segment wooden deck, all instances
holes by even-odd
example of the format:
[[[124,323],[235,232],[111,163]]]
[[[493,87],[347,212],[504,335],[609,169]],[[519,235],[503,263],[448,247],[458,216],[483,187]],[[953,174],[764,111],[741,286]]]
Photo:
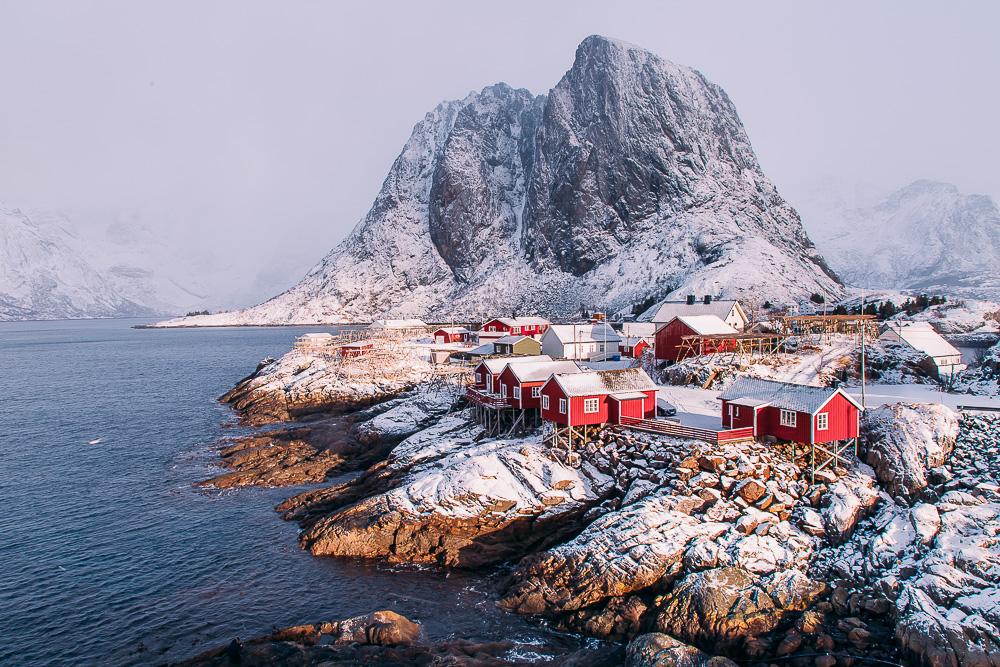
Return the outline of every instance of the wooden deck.
[[[717,431],[715,430],[683,425],[677,422],[662,420],[641,419],[630,417],[622,417],[620,425],[624,427],[639,430],[675,437],[701,440],[714,444],[722,444],[734,442],[754,440],[753,427]]]

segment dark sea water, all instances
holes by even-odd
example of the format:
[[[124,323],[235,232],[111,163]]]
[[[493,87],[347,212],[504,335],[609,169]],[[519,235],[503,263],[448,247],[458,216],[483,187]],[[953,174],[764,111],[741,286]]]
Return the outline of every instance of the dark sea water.
[[[481,575],[400,569],[311,557],[296,547],[297,525],[282,521],[272,508],[295,490],[202,491],[191,484],[212,475],[217,438],[238,433],[230,410],[214,400],[265,357],[285,353],[297,335],[320,328],[256,328],[164,330],[133,330],[136,320],[105,321],[0,323],[0,665],[156,664],[187,657],[239,636],[245,638],[286,626],[391,608],[422,622],[430,638],[517,639],[530,643],[570,643],[575,642],[496,609],[491,584]]]

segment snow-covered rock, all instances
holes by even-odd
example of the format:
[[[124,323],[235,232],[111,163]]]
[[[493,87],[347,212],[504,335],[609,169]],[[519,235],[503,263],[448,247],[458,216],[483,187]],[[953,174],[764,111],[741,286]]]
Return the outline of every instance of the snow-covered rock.
[[[927,477],[928,471],[944,464],[954,445],[959,431],[957,415],[950,409],[940,404],[907,404],[900,403],[867,410],[861,418],[866,461],[872,466],[879,481],[893,496],[911,502],[928,484]]]
[[[654,632],[640,635],[628,644],[625,667],[736,667],[736,663],[724,657],[712,656],[692,646],[683,643],[666,634]]]
[[[821,512],[826,537],[834,544],[841,542],[848,538],[858,523],[875,505],[879,499],[874,472],[868,466],[861,464],[831,485]]]
[[[473,427],[455,429],[431,451],[415,445],[428,442],[424,437],[402,442],[387,465],[403,469],[402,475],[390,476],[389,488],[326,515],[308,526],[301,536],[301,543],[315,555],[330,555],[472,567],[498,562],[549,544],[573,530],[573,519],[601,500],[613,485],[612,480],[590,466],[571,467],[558,460],[535,436],[514,440],[489,440],[472,445]],[[453,420],[445,420],[439,423],[453,426]]]
[[[172,321],[170,325],[257,324],[366,321],[381,317],[478,319],[485,312],[531,311],[552,316],[574,314],[583,302],[618,310],[654,296],[688,292],[792,301],[815,292],[840,296],[843,288],[815,250],[796,213],[764,175],[732,102],[723,90],[693,69],[676,65],[642,49],[597,35],[581,42],[572,67],[545,97],[499,83],[437,107],[418,123],[390,171],[370,211],[345,240],[292,289],[263,304],[238,312]]]

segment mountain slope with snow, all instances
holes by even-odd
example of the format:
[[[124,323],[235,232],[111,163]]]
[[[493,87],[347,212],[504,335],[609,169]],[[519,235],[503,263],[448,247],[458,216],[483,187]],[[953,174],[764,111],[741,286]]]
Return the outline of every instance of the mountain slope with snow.
[[[474,319],[487,313],[532,311],[556,317],[574,314],[582,303],[617,310],[651,297],[692,292],[793,302],[814,292],[840,296],[843,288],[809,241],[797,214],[764,175],[733,104],[723,90],[692,69],[670,63],[645,50],[594,35],[581,42],[572,67],[545,97],[497,83],[458,101],[442,103],[417,124],[385,180],[371,210],[346,239],[292,289],[256,307],[230,313],[172,321],[172,325],[269,324],[366,321],[380,317],[422,317],[432,319]]]
[[[92,265],[83,251],[83,242],[53,218],[35,220],[33,216],[16,209],[0,208],[0,320],[85,318],[100,317],[148,316],[164,312],[129,299],[99,270]]]
[[[850,284],[872,288],[911,289],[1000,301],[1000,211],[990,196],[962,194],[954,185],[921,179],[869,205],[862,206],[806,204],[806,223],[811,235],[833,268]]]

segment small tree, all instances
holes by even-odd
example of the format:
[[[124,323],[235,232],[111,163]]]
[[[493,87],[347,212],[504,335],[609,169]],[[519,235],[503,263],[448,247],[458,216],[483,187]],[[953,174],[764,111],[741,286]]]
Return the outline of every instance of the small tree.
[[[825,297],[818,293],[813,293],[810,297],[810,301],[816,304],[825,304]]]

